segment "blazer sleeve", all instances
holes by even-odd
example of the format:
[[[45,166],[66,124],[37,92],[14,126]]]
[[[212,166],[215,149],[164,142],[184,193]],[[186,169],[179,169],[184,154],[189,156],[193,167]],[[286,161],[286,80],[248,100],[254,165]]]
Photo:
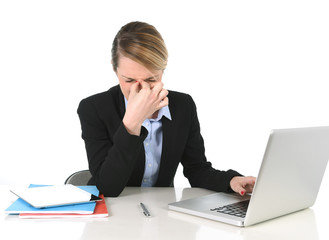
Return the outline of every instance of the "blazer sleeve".
[[[198,118],[195,104],[192,98],[189,96],[189,101],[188,106],[191,106],[190,125],[189,134],[186,146],[183,155],[182,159],[182,163],[184,170],[184,174],[188,179],[192,187],[198,187],[220,192],[231,192],[230,181],[235,176],[240,176],[242,175],[233,170],[223,171],[218,170],[213,168],[211,163],[207,161],[205,154],[204,141],[200,132],[200,126]]]
[[[121,121],[113,135],[108,131],[107,126],[92,100],[87,98],[81,101],[78,108],[78,114],[80,119],[82,131],[82,137],[85,142],[85,144],[90,170],[94,180],[101,193],[108,197],[115,197],[119,195],[127,184],[128,181],[135,167],[136,162],[141,151],[143,147],[143,142],[147,135],[147,130],[143,128],[140,136],[135,136],[129,134]]]

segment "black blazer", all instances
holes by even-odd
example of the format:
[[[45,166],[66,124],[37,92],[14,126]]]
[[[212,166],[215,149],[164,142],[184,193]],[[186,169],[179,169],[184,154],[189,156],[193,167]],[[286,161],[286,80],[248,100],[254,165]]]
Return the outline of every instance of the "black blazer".
[[[147,130],[142,126],[141,136],[134,136],[129,134],[126,130],[122,122],[125,112],[124,97],[118,84],[105,92],[94,95],[82,100],[79,105],[78,110],[82,131],[82,137],[85,143],[86,150],[89,163],[89,167],[92,177],[90,184],[96,184],[101,193],[107,196],[118,196],[126,186],[141,186],[142,179],[144,174],[145,156],[143,142],[147,135]],[[173,186],[174,177],[179,163],[183,165],[183,173],[188,179],[192,187],[198,187],[205,188],[216,191],[231,191],[229,183],[234,176],[240,176],[240,174],[233,170],[223,171],[215,170],[206,159],[203,139],[200,133],[200,128],[194,101],[189,95],[172,91],[168,91],[169,107],[172,119],[162,118],[163,140],[163,146],[158,179],[155,185],[157,187],[166,187]]]

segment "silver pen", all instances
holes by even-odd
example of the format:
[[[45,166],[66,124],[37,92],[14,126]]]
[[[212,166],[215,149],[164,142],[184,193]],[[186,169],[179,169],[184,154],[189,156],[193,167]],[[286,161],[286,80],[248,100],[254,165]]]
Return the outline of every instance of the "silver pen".
[[[147,208],[146,207],[143,203],[140,203],[140,205],[143,211],[143,214],[147,217],[151,217],[151,215]]]

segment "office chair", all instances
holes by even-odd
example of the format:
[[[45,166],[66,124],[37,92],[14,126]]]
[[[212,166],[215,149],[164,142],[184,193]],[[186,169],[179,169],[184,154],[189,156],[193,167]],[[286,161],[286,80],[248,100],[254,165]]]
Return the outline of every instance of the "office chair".
[[[83,171],[79,171],[72,174],[65,180],[65,184],[71,184],[77,186],[79,186],[88,185],[88,181],[90,180],[92,175],[91,174],[89,170],[81,170]]]

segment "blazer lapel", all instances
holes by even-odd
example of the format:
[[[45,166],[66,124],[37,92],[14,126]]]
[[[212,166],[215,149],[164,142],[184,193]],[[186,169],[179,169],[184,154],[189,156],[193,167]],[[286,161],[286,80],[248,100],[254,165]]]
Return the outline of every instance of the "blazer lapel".
[[[167,186],[169,185],[173,186],[173,183],[168,183],[168,180],[172,179],[170,175],[172,174],[168,172],[168,169],[173,169],[173,165],[172,167],[173,161],[169,161],[174,158],[175,154],[173,154],[174,152],[174,145],[175,147],[174,140],[175,135],[174,125],[174,121],[170,120],[163,116],[162,120],[162,124],[163,140],[162,147],[161,160],[158,178],[156,185],[157,186],[161,187],[162,186]]]
[[[117,98],[120,114],[122,119],[123,119],[125,112],[126,111],[124,101],[125,101],[124,99],[124,95],[123,95],[119,86],[118,84],[117,86],[118,94],[118,98]]]

